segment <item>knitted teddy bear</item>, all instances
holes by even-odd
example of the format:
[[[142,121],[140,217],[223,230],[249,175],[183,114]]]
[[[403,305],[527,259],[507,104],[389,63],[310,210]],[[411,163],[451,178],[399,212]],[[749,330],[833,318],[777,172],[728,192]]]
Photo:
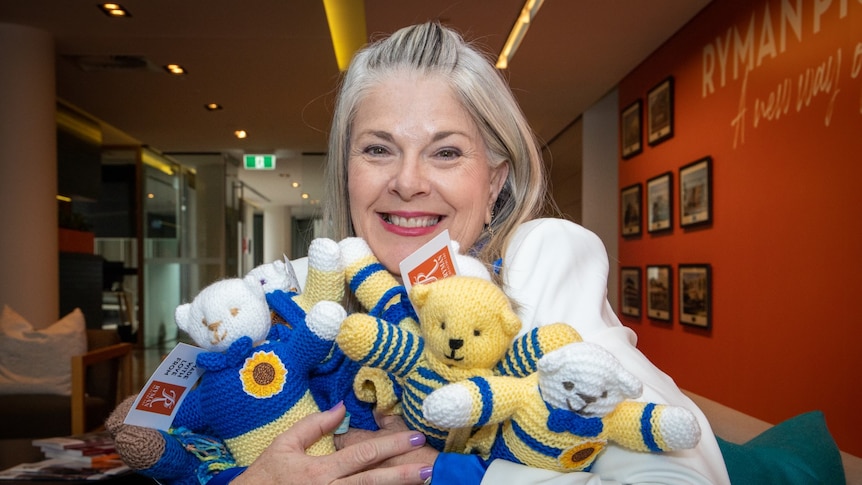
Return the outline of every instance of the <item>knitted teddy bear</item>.
[[[562,472],[588,470],[601,451],[611,442],[635,451],[656,452],[693,448],[700,440],[700,428],[694,415],[685,408],[631,400],[641,395],[642,385],[636,377],[624,369],[613,355],[597,344],[579,341],[548,353],[538,361],[538,372],[524,378],[502,377],[478,377],[442,387],[427,396],[423,405],[423,412],[428,421],[439,427],[483,426],[468,442],[465,452],[479,453],[485,460],[499,459]]]
[[[191,457],[177,432],[206,436],[225,444],[236,465],[247,466],[282,432],[303,417],[321,409],[310,390],[310,377],[314,368],[327,358],[334,347],[334,338],[345,315],[344,309],[337,303],[343,296],[343,275],[337,243],[331,240],[315,239],[309,250],[309,272],[306,291],[299,295],[294,292],[295,277],[287,264],[274,263],[251,271],[246,277],[221,280],[203,289],[191,303],[178,306],[175,315],[178,326],[206,351],[198,355],[197,364],[204,372],[197,386],[182,403],[169,432],[123,424],[130,402],[113,414],[106,425],[114,436],[118,451],[129,466],[153,477],[181,482],[199,473],[200,456]],[[335,451],[332,436],[326,436],[308,448],[308,454],[320,455]],[[272,325],[273,313],[288,325]]]
[[[366,367],[384,371],[392,377],[403,392],[400,396],[400,410],[408,426],[425,434],[430,444],[439,450],[462,451],[470,431],[433,426],[422,417],[422,399],[430,392],[446,384],[475,376],[492,376],[496,371],[529,372],[540,356],[552,349],[581,339],[571,326],[559,323],[537,329],[512,342],[521,327],[521,323],[504,292],[487,278],[459,275],[412,287],[409,300],[416,309],[419,322],[418,331],[410,326],[397,325],[382,318],[360,313],[352,314],[346,318],[336,339],[339,348],[351,359]],[[362,273],[365,269],[379,264],[368,251],[361,259],[362,268],[358,269],[348,261],[345,265],[345,275]],[[369,302],[385,295],[398,283],[393,279],[388,284],[378,284],[374,291],[358,298]],[[346,249],[342,240],[342,255],[357,253]],[[349,244],[361,247],[364,241],[354,239]],[[391,404],[393,396],[386,396],[387,404]],[[374,385],[377,392],[381,386],[378,380]],[[366,391],[360,383],[357,392]],[[375,399],[381,402],[379,391]],[[358,294],[356,285],[350,284]],[[363,374],[357,376],[358,383]]]

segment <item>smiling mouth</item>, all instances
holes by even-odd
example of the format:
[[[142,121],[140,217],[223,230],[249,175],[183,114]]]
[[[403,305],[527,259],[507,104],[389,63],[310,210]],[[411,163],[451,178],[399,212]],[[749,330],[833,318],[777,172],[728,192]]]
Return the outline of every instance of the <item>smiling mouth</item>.
[[[566,398],[566,403],[569,410],[578,414],[585,415],[589,415],[591,414],[585,411],[587,404],[577,409],[576,409],[572,406],[570,401]]]
[[[457,362],[463,360],[463,356],[459,358],[455,356],[455,350],[452,350],[451,355],[447,355],[445,356],[446,358]]]
[[[441,216],[404,217],[386,213],[380,213],[381,217],[386,223],[405,228],[415,228],[430,227],[440,223]]]

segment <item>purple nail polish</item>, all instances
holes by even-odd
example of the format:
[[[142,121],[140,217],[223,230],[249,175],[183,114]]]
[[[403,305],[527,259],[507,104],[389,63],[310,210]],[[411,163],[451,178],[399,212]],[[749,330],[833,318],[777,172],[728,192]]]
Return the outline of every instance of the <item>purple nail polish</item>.
[[[412,446],[421,446],[425,444],[426,440],[425,436],[421,433],[417,433],[410,436],[409,440]]]
[[[420,479],[424,480],[428,479],[431,475],[432,473],[433,467],[425,467],[420,470]]]

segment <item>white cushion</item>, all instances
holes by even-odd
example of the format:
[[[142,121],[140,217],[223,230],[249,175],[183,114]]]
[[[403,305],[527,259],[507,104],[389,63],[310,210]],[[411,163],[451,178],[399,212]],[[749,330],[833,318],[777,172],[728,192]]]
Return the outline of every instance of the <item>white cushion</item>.
[[[5,304],[0,319],[0,394],[50,394],[71,395],[71,356],[84,354],[87,350],[86,327],[84,314],[77,308],[60,320],[45,328],[37,330],[23,317]]]

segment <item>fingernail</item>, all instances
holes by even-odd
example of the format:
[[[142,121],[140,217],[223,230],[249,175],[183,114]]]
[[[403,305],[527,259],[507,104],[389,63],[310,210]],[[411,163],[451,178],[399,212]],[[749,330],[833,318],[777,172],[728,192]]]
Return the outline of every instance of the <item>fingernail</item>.
[[[433,467],[425,467],[420,470],[420,471],[419,475],[421,480],[427,480],[432,474]]]
[[[344,407],[344,405],[343,401],[340,401],[333,406],[333,407],[328,410],[328,412],[334,412],[339,410]]]
[[[426,441],[426,437],[421,433],[417,433],[410,436],[409,441],[412,445],[417,447],[420,446],[424,445]]]

